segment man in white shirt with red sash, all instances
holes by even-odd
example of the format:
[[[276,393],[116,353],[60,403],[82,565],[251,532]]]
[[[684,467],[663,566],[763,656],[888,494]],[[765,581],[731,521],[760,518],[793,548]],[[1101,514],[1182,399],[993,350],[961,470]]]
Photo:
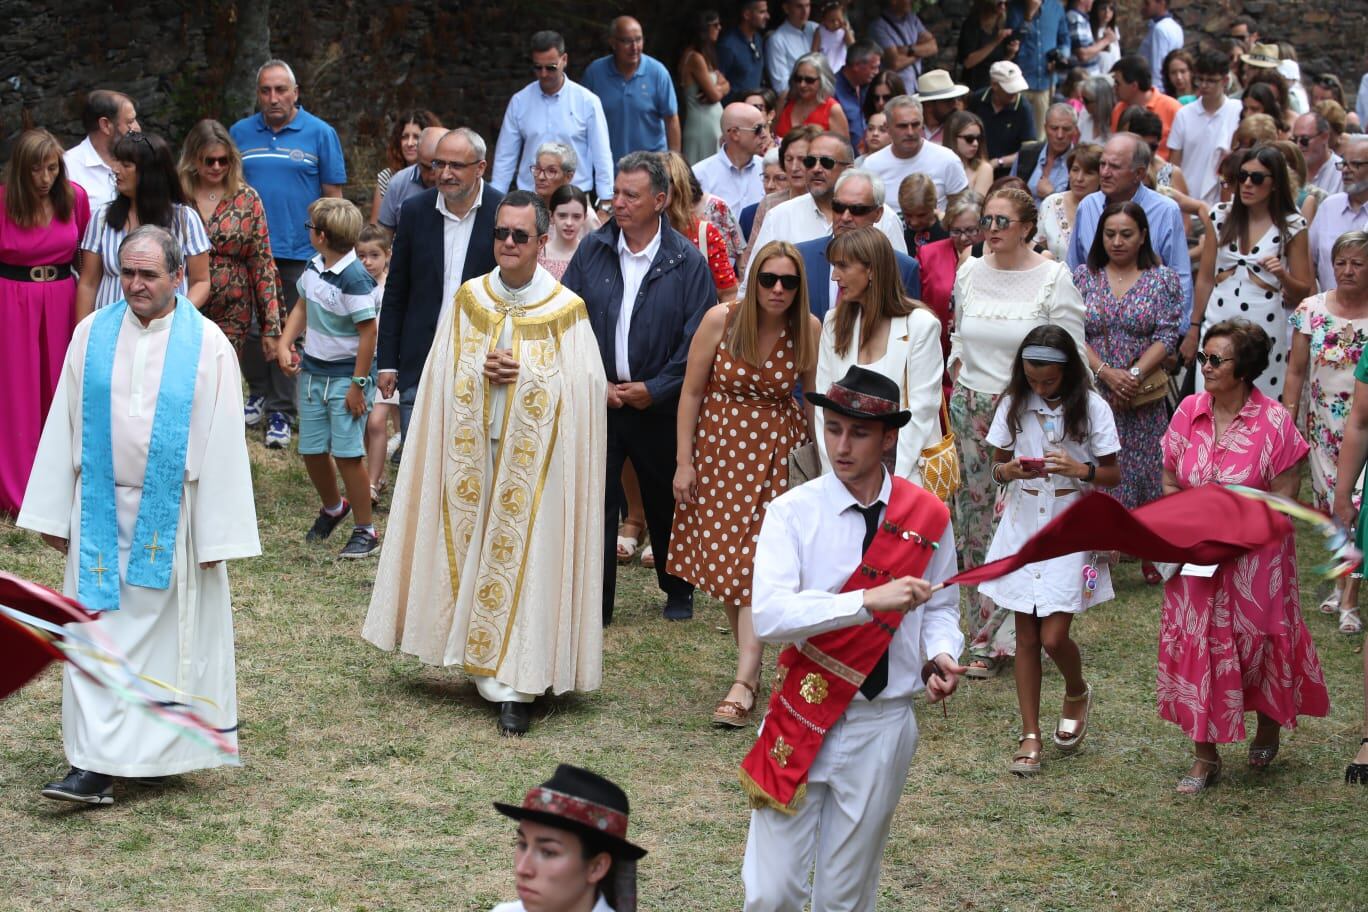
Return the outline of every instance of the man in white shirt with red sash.
[[[754,807],[742,871],[746,912],[801,910],[810,899],[812,912],[873,911],[881,859],[891,823],[919,737],[911,698],[924,687],[931,703],[951,695],[964,668],[955,662],[964,644],[959,624],[957,587],[934,588],[956,572],[955,543],[947,509],[934,495],[886,471],[881,461],[910,417],[891,378],[856,366],[823,395],[807,393],[808,400],[824,409],[824,436],[833,471],[773,500],[758,538],[754,574],[753,622],[761,641],[792,644],[780,654],[770,706],[758,740],[741,765],[741,779]]]

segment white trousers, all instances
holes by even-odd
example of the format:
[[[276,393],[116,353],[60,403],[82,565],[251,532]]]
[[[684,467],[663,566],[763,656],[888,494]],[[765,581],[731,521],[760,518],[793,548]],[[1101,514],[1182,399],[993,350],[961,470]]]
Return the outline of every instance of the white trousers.
[[[495,703],[512,702],[530,703],[535,700],[536,695],[521,692],[491,676],[471,676],[480,695],[484,700]]]
[[[742,871],[746,912],[798,912],[811,899],[811,912],[873,912],[881,862],[893,814],[897,806],[918,741],[918,729],[911,698],[853,702],[828,733],[809,774],[806,796],[793,816],[770,809],[753,810]]]

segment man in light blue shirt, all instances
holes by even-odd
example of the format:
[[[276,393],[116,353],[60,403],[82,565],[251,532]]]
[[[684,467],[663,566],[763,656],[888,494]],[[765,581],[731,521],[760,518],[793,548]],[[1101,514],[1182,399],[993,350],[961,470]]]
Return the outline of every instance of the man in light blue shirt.
[[[571,182],[601,200],[611,199],[613,184],[613,154],[602,104],[594,93],[566,78],[567,56],[563,36],[553,31],[539,31],[531,36],[531,63],[536,79],[514,95],[507,106],[497,143],[490,184],[504,193],[515,180],[517,189],[532,191],[535,185],[531,169],[535,163],[537,149],[543,142],[556,141],[570,145],[581,164]]]
[[[792,70],[798,58],[812,51],[812,41],[818,25],[810,20],[811,0],[785,0],[782,6],[786,19],[766,37],[766,70],[770,85],[779,91],[787,87]]]
[[[1148,223],[1150,245],[1163,263],[1177,272],[1184,295],[1183,315],[1180,324],[1180,334],[1186,334],[1190,326],[1193,301],[1192,269],[1186,240],[1184,219],[1176,202],[1146,187],[1143,182],[1151,164],[1151,151],[1146,142],[1134,133],[1116,133],[1105,145],[1099,167],[1101,189],[1089,195],[1078,205],[1074,231],[1068,254],[1068,264],[1073,269],[1086,261],[1104,208],[1114,202],[1133,201],[1144,210]]]
[[[613,160],[617,160],[634,151],[679,151],[681,141],[681,131],[675,91],[669,71],[661,62],[643,53],[644,40],[640,22],[628,16],[621,16],[613,21],[610,32],[611,55],[594,60],[583,73],[583,85],[598,97],[606,120]]]
[[[1141,0],[1141,13],[1148,21],[1147,32],[1137,52],[1149,62],[1153,85],[1163,86],[1163,61],[1169,53],[1183,47],[1185,38],[1182,26],[1170,13],[1168,0]]]
[[[764,197],[763,176],[763,159],[757,154],[764,131],[764,117],[758,109],[744,102],[733,102],[724,109],[721,120],[723,142],[718,152],[693,166],[694,173],[703,191],[720,197],[733,212],[739,213],[752,204],[757,203]]]

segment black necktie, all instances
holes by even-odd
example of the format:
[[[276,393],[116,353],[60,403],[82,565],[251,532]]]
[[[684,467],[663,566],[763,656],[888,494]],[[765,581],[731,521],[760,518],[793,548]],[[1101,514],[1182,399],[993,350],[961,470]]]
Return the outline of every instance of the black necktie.
[[[872,701],[887,685],[888,671],[888,652],[886,649],[874,667],[860,686],[860,692]],[[862,555],[867,552],[878,530],[883,505],[880,500],[867,507],[854,506],[864,517],[866,528],[862,546]]]

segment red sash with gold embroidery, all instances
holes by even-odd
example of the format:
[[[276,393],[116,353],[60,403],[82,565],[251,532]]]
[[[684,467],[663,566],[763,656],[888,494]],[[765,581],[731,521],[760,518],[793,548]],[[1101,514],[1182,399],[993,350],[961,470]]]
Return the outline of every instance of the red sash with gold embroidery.
[[[822,634],[784,649],[779,656],[776,679],[762,733],[740,766],[739,777],[753,807],[770,807],[792,815],[805,793],[807,775],[830,727],[840,719],[865,679],[887,649],[905,615],[901,612],[878,612],[871,622]],[[860,564],[840,592],[870,589],[899,576],[922,576],[949,521],[948,508],[933,495],[903,479],[894,476],[889,503],[882,522]]]

